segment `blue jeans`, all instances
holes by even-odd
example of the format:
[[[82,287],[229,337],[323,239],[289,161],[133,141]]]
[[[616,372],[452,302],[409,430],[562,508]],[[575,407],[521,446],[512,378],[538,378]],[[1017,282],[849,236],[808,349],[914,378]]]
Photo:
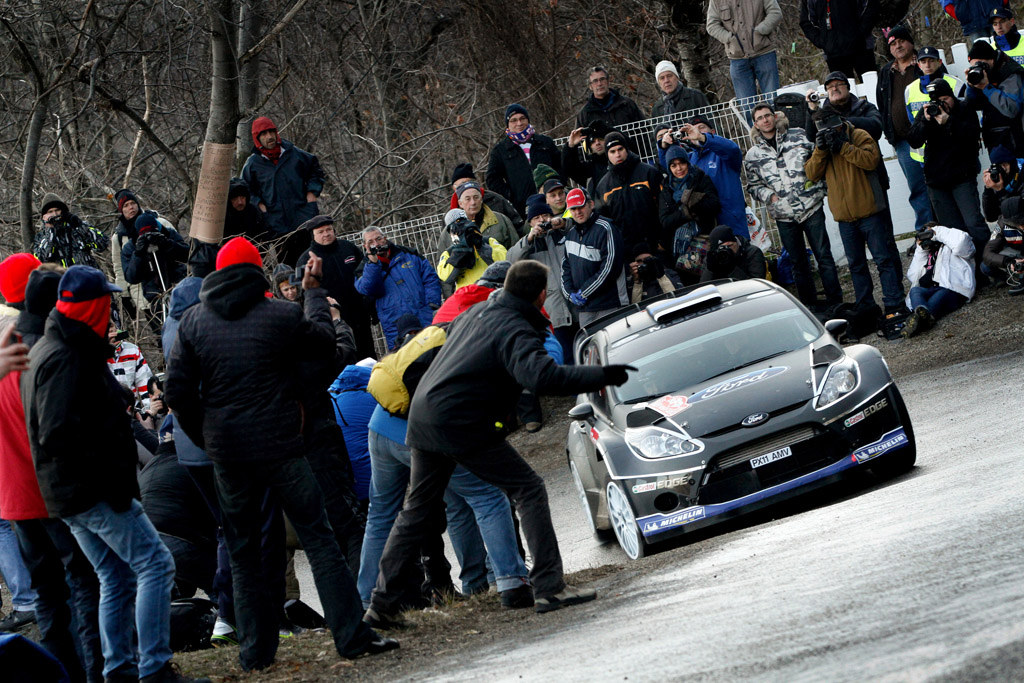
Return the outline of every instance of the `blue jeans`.
[[[781,240],[792,260],[794,277],[801,302],[808,306],[817,305],[817,292],[804,246],[804,235],[819,266],[819,272],[829,305],[842,302],[843,295],[826,227],[823,207],[819,207],[817,211],[802,222],[796,222],[777,220]]]
[[[380,559],[394,523],[402,507],[410,477],[411,453],[407,446],[369,430],[369,445],[371,460],[370,504],[363,546],[358,584],[361,599],[367,606],[378,577]],[[522,585],[528,572],[519,554],[508,500],[499,489],[482,481],[459,466],[451,477],[445,495],[446,502],[453,495],[464,499],[476,517],[476,523],[494,570],[498,590],[502,591]],[[449,517],[449,533],[461,566],[464,561],[475,570],[468,576],[464,565],[461,577],[464,592],[472,592],[481,586],[481,579],[486,580],[486,573],[479,556],[478,541],[468,531],[465,506],[456,505],[451,512],[460,512],[463,516]]]
[[[935,220],[931,202],[929,198],[923,171],[923,164],[911,158],[911,146],[906,140],[900,140],[894,146],[899,164],[907,181],[910,192],[909,201],[915,213],[915,229],[919,231],[924,224]]]
[[[23,611],[31,611],[35,610],[36,593],[31,586],[31,578],[22,557],[17,538],[10,522],[6,520],[0,520],[0,571],[12,596],[12,606],[14,610]]]
[[[868,268],[865,246],[869,249],[878,272],[882,290],[882,298],[886,311],[904,308],[905,295],[902,280],[901,262],[888,215],[888,208],[868,217],[849,222],[839,222],[839,229],[849,266],[854,288],[857,306],[862,307],[874,303],[872,278]]]
[[[100,583],[99,624],[105,662],[104,675],[108,677],[113,673],[127,674],[133,670],[135,660],[132,611],[134,606],[134,626],[138,636],[138,674],[140,678],[157,672],[171,659],[170,636],[170,601],[175,570],[172,556],[160,540],[158,534],[137,500],[132,500],[130,507],[122,512],[115,511],[104,501],[84,512],[64,518],[84,553],[94,567]]]
[[[780,85],[776,51],[771,52],[749,59],[738,59],[730,60],[730,74],[736,98],[741,99],[758,95],[758,84],[762,94],[772,93],[778,90]],[[744,105],[748,121],[750,117],[750,105]]]
[[[941,286],[928,288],[914,285],[909,292],[912,310],[922,306],[926,308],[936,320],[960,308],[966,301],[966,297],[954,291]]]

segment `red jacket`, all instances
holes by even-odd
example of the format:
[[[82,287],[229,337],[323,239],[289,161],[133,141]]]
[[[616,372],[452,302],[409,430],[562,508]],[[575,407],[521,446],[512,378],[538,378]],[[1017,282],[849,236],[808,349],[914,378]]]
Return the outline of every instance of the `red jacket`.
[[[23,406],[20,394],[20,372],[13,372],[0,380],[0,518],[13,521],[49,518],[48,513],[43,500],[37,480],[29,443]]]
[[[451,321],[460,314],[477,303],[484,301],[495,291],[493,288],[475,284],[470,284],[457,289],[452,296],[447,299],[437,311],[432,321],[434,325]]]

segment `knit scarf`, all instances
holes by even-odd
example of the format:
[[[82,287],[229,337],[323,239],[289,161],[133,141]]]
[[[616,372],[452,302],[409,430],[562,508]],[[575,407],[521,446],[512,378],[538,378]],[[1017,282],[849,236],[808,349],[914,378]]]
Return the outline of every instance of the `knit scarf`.
[[[672,190],[674,201],[678,204],[680,201],[684,192],[690,185],[692,173],[689,173],[682,178],[676,178],[673,174],[667,179]]]
[[[531,124],[523,131],[519,133],[514,133],[506,128],[505,135],[511,140],[517,144],[522,144],[530,142],[535,133],[535,127]]]

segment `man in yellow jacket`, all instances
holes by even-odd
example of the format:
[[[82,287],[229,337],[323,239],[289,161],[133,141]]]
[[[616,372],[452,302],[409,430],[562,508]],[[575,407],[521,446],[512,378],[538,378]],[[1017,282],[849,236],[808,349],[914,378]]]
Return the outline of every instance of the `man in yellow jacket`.
[[[493,237],[485,239],[477,225],[467,217],[464,209],[451,209],[445,216],[445,223],[452,240],[452,245],[441,254],[436,268],[445,296],[449,296],[457,289],[476,282],[491,263],[506,260],[506,249]]]
[[[835,113],[822,111],[817,118],[818,131],[814,151],[805,163],[804,169],[808,180],[814,183],[825,177],[829,207],[838,224],[854,287],[857,309],[865,309],[874,304],[873,285],[867,263],[865,246],[869,249],[878,271],[886,317],[903,318],[906,314],[900,257],[895,242],[886,193],[877,174],[880,153],[878,145],[869,133],[855,127]]]

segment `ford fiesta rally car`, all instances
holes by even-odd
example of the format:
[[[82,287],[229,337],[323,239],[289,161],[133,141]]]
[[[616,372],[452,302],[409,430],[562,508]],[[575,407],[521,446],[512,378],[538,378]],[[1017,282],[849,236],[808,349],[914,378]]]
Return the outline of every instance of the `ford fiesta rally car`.
[[[840,335],[846,321],[830,321],[823,327],[790,293],[764,280],[724,281],[684,289],[626,308],[591,324],[577,339],[575,349],[578,364],[629,364],[636,368],[625,385],[579,396],[572,411],[567,446],[569,466],[591,529],[599,536],[611,529],[625,552],[632,560],[643,556],[650,545],[835,481],[845,471],[865,466],[886,477],[912,468],[917,449],[907,409],[878,350],[868,345],[839,346],[832,334]]]

